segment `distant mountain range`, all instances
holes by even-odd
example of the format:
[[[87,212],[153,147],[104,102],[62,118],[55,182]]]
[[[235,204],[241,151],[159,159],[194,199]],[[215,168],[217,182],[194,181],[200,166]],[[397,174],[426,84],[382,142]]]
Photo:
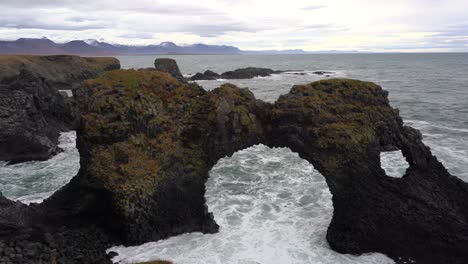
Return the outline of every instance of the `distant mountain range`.
[[[111,44],[94,40],[75,40],[65,43],[56,43],[49,39],[45,38],[38,39],[28,38],[22,38],[15,41],[0,41],[0,54],[20,54],[43,55],[65,54],[94,56],[115,55],[138,55],[161,54],[238,54],[243,53],[237,48],[232,46],[195,44],[186,46],[179,46],[171,42],[164,42],[156,45],[138,46]]]
[[[308,52],[301,50],[280,50],[258,51],[243,51],[238,48],[233,46],[196,44],[184,46],[179,46],[172,42],[164,42],[154,45],[139,46],[112,44],[95,40],[75,40],[65,43],[56,43],[49,39],[45,38],[35,39],[37,38],[21,38],[15,41],[0,41],[0,54],[18,54],[41,55],[69,54],[73,55],[94,56],[138,55],[167,54],[303,54]]]

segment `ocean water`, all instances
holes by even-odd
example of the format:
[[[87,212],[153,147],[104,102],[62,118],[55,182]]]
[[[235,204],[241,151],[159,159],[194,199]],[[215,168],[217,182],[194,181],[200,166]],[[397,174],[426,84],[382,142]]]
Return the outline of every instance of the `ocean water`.
[[[0,192],[5,196],[12,199],[20,201],[27,204],[34,203],[39,203],[61,187],[68,183],[72,177],[76,175],[79,169],[79,154],[76,148],[76,131],[61,133],[59,140],[59,146],[64,150],[47,161],[34,161],[16,164],[7,166],[5,162],[0,162]]]
[[[192,233],[134,247],[118,246],[108,249],[120,253],[113,261],[121,263],[130,263],[159,259],[170,260],[177,264],[194,263],[271,264],[332,263],[336,264],[357,263],[394,263],[382,254],[373,253],[360,256],[344,255],[331,251],[324,237],[333,213],[331,195],[323,178],[310,164],[288,149],[271,149],[261,144],[238,152],[232,156],[220,160],[210,173],[210,178],[207,183],[207,203],[220,227],[220,233],[207,235]],[[398,108],[406,124],[421,130],[426,143],[452,174],[468,182],[468,74],[468,54],[331,54],[309,55],[190,55],[168,56],[177,60],[183,74],[187,76],[208,69],[220,72],[249,66],[266,67],[278,70],[305,70],[305,76],[287,73],[248,80],[228,80],[242,87],[249,87],[259,99],[272,102],[280,95],[289,91],[292,85],[305,83],[325,78],[342,77],[374,81],[390,92],[389,96],[392,106]],[[9,166],[0,163],[0,191],[8,197],[26,202],[39,202],[68,181],[79,170],[79,158],[74,143],[75,134],[71,132],[62,134],[61,145],[66,151],[45,162],[31,162]],[[390,177],[401,177],[408,165],[399,151],[381,154],[382,166]],[[123,68],[135,68],[150,67],[157,56],[128,56],[120,58]],[[198,82],[207,89],[212,89],[222,84],[225,80]],[[333,72],[329,77],[312,73],[319,69]]]

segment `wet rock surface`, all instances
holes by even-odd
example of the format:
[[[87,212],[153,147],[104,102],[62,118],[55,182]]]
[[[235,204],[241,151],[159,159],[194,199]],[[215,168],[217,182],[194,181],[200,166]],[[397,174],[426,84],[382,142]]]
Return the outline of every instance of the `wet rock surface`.
[[[69,98],[59,93],[52,85],[36,74],[22,70],[20,74],[9,79],[4,79],[0,84],[0,128],[0,159],[14,163],[32,160],[45,160],[61,151],[58,147],[58,139],[60,131],[67,131],[71,129],[73,120]]]
[[[73,56],[0,56],[0,160],[7,161],[14,163],[35,160],[45,160],[62,151],[58,146],[59,133],[71,130],[73,125],[73,116],[70,99],[66,95],[59,92],[60,89],[71,89],[78,86],[80,82],[88,78],[94,78],[106,70],[119,68],[119,62],[112,58],[84,58]]]
[[[132,245],[165,238],[186,232],[199,231],[206,233],[216,232],[218,227],[205,204],[205,185],[209,171],[220,158],[231,155],[237,151],[259,143],[272,147],[288,147],[312,164],[325,178],[333,196],[334,215],[326,236],[330,246],[338,252],[356,254],[371,252],[385,253],[400,263],[411,260],[421,263],[466,263],[468,243],[468,210],[465,205],[468,200],[468,184],[449,174],[422,142],[422,136],[417,130],[404,126],[398,112],[389,105],[386,92],[373,83],[343,79],[331,79],[293,87],[289,93],[280,97],[273,105],[256,99],[250,91],[227,84],[208,92],[195,84],[180,82],[168,74],[155,71],[120,70],[107,73],[102,77],[84,82],[75,92],[79,116],[77,145],[81,155],[81,167],[77,177],[41,205],[26,206],[0,198],[0,222],[4,244],[27,243],[43,243],[42,234],[50,234],[49,241],[68,246],[52,247],[59,258],[74,260],[78,256],[66,250],[77,247],[90,263],[98,263],[107,257],[104,250],[110,244]],[[388,177],[380,165],[380,152],[400,149],[410,165],[406,175],[401,178]],[[8,259],[14,259],[16,253],[8,246]],[[102,238],[94,238],[91,234],[102,234]],[[62,227],[56,236],[58,222]],[[78,234],[85,234],[79,239],[74,238]],[[15,259],[11,263],[24,263]]]
[[[215,80],[221,78],[219,74],[209,70],[208,70],[203,73],[197,73],[191,77],[190,76],[190,80]]]

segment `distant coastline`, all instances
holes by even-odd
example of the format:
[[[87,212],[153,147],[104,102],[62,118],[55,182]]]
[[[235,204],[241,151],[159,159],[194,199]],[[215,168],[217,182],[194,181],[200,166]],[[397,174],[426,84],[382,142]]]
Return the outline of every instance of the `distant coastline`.
[[[234,46],[224,45],[208,45],[204,44],[178,45],[172,42],[163,42],[159,44],[146,45],[145,46],[113,44],[99,41],[93,39],[85,40],[74,40],[64,43],[58,43],[46,38],[21,38],[13,41],[9,40],[0,41],[0,54],[31,55],[56,55],[61,54],[87,56],[127,56],[164,55],[217,55],[266,54],[300,54],[335,53],[359,53],[359,51],[320,51],[310,52],[299,49],[281,50],[242,50]]]
[[[0,40],[0,55],[68,55],[91,56],[130,56],[175,55],[297,55],[320,54],[408,54],[413,53],[418,54],[431,53],[465,53],[463,52],[395,52],[393,51],[383,52],[352,50],[329,50],[307,51],[300,49],[274,50],[243,50],[235,46],[223,45],[208,45],[204,44],[178,45],[172,42],[163,42],[158,44],[144,45],[125,45],[98,41],[93,39],[83,40],[74,40],[63,43],[58,43],[46,38],[21,38],[16,40]]]

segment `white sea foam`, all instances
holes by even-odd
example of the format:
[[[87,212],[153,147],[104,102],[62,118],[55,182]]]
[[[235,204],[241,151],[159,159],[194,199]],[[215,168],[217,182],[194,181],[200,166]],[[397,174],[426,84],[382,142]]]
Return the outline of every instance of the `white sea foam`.
[[[466,135],[468,129],[458,128],[420,120],[405,120],[405,124],[418,129],[422,132],[424,137],[423,140],[428,146],[430,146],[433,153],[447,168],[451,173],[459,177],[464,181],[468,181],[468,170],[465,169],[468,167],[468,148],[467,150],[468,142]]]
[[[397,151],[383,152],[382,151],[380,156],[381,158],[381,165],[382,167],[385,171],[388,176],[393,177],[399,178],[403,176],[405,174],[406,170],[409,166],[401,151],[399,150]]]
[[[412,126],[416,127],[414,128],[422,129],[430,127],[435,128],[443,129],[444,130],[448,130],[456,132],[459,132],[468,133],[468,129],[463,128],[459,128],[441,125],[440,124],[430,123],[426,121],[416,120],[405,120],[405,124]]]
[[[25,203],[40,202],[51,195],[55,191],[70,181],[70,180],[77,172],[79,168],[79,155],[75,145],[76,137],[75,131],[61,133],[59,140],[59,145],[64,151],[58,154],[46,161],[33,161],[12,165],[0,164],[0,189],[5,196],[12,199],[19,200]]]
[[[170,260],[177,264],[227,264],[232,263],[255,264],[350,263],[394,263],[390,259],[380,254],[370,254],[362,256],[355,256],[339,254],[330,249],[325,239],[326,231],[332,216],[333,211],[330,192],[322,175],[315,170],[310,164],[288,149],[270,149],[262,144],[236,153],[230,158],[223,159],[212,169],[208,183],[206,196],[209,209],[214,213],[215,219],[221,228],[219,233],[205,235],[198,233],[186,234],[160,241],[148,243],[134,247],[116,247],[108,249],[120,253],[113,262],[132,263],[160,259]]]

